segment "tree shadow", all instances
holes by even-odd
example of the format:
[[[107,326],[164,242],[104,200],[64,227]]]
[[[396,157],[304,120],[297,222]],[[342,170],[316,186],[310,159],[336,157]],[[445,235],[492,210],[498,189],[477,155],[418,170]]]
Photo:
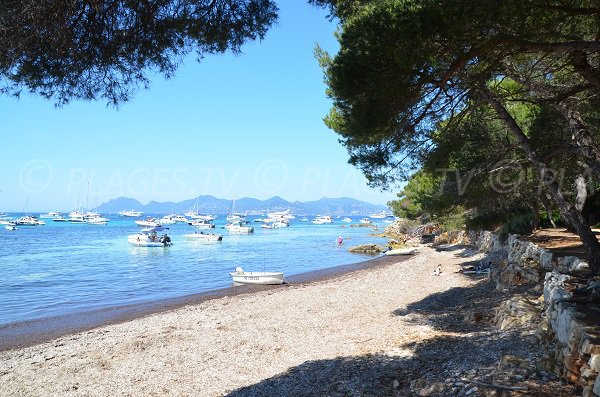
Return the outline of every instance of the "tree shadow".
[[[469,333],[470,332],[477,332],[494,328],[488,321],[465,321],[465,315],[471,313],[482,313],[482,318],[489,318],[489,313],[493,313],[502,303],[515,294],[531,298],[537,297],[528,286],[515,287],[508,291],[500,291],[495,289],[495,284],[488,281],[482,281],[470,287],[456,287],[443,292],[435,293],[428,296],[420,301],[412,303],[403,308],[398,308],[391,313],[396,316],[406,317],[405,321],[417,323],[424,323],[440,331]]]
[[[493,335],[445,336],[405,345],[400,347],[411,350],[412,354],[393,356],[378,354],[310,361],[305,362],[282,373],[252,385],[229,392],[228,397],[315,396],[414,396],[418,395],[441,396],[462,395],[474,386],[468,379],[468,374],[478,373],[478,379],[489,382],[495,381],[491,377],[498,372],[498,363],[503,355],[513,353],[515,348],[532,342],[515,331],[512,335],[502,334]],[[542,387],[543,380],[529,377],[530,396],[550,395],[545,393],[535,394],[536,381]],[[554,396],[572,396],[572,390],[565,386],[570,392],[564,394],[555,389]],[[471,396],[490,395],[476,393]],[[422,390],[428,390],[428,394],[422,394]]]
[[[475,323],[465,320],[465,312],[471,308],[491,310],[507,298],[508,293],[495,290],[490,282],[482,282],[467,288],[454,288],[445,292],[433,294],[420,301],[395,310],[391,315],[407,317],[405,321],[431,326],[439,332],[437,337],[397,345],[389,349],[387,354],[373,354],[321,360],[307,361],[282,373],[255,384],[232,391],[228,397],[290,396],[444,396],[463,395],[474,386],[471,379],[491,383],[498,382],[513,385],[526,382],[529,396],[571,396],[575,392],[573,388],[536,371],[534,366],[529,367],[529,374],[500,369],[499,363],[504,355],[526,356],[531,361],[531,351],[539,351],[539,342],[523,329],[500,330],[484,322]],[[485,387],[480,387],[481,391],[470,394],[474,396],[483,396]],[[486,389],[485,393],[492,393],[495,389]],[[505,378],[497,378],[505,373]]]

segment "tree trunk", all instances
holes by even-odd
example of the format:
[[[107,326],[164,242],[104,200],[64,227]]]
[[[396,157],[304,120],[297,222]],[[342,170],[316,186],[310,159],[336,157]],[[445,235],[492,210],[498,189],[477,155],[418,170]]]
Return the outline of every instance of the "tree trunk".
[[[553,101],[552,106],[560,113],[570,126],[573,136],[574,143],[579,154],[586,160],[586,164],[591,167],[595,174],[600,175],[600,148],[598,148],[590,131],[580,113],[565,103],[566,98],[558,102]],[[505,64],[505,68],[508,75],[514,80],[547,99],[554,97],[554,93],[543,85],[526,78],[517,72],[513,66],[509,64]]]
[[[556,229],[558,227],[557,226],[553,220],[552,211],[552,207],[545,193],[544,192],[541,196],[542,205],[543,205],[547,213],[547,217],[550,224],[551,224],[552,228]]]
[[[587,187],[584,175],[579,175],[575,181],[576,197],[575,204],[575,208],[580,212],[582,212],[584,206],[587,199]]]
[[[542,180],[565,222],[572,226],[581,239],[583,244],[590,267],[594,274],[600,274],[600,244],[592,231],[583,218],[582,214],[569,204],[562,193],[550,167],[542,161],[541,157],[536,151],[527,137],[507,110],[484,84],[481,88],[481,93],[484,100],[495,109],[496,113],[518,142],[526,154],[528,159],[536,168],[540,174]]]
[[[538,200],[535,200],[533,206],[533,213],[534,217],[533,224],[533,229],[534,231],[538,229],[539,229],[540,223],[540,216],[539,212],[540,208],[540,205]]]

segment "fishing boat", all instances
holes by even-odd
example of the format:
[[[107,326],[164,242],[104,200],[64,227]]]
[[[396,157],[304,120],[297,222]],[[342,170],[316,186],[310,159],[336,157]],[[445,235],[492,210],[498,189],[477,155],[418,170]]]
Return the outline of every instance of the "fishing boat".
[[[219,234],[199,232],[195,232],[191,234],[185,234],[184,237],[189,240],[196,242],[209,243],[219,242],[223,240],[223,236]]]
[[[409,248],[401,248],[389,250],[384,253],[384,254],[389,256],[398,255],[412,255],[416,253],[418,249],[411,247]]]
[[[284,276],[283,272],[245,272],[242,267],[237,267],[234,272],[230,272],[234,285],[256,284],[261,285],[274,285],[283,284],[284,280]]]
[[[154,227],[141,230],[139,233],[128,236],[128,242],[134,246],[143,247],[168,247],[172,245],[170,237],[165,232],[161,237],[157,233],[165,230],[165,228],[160,227]]]

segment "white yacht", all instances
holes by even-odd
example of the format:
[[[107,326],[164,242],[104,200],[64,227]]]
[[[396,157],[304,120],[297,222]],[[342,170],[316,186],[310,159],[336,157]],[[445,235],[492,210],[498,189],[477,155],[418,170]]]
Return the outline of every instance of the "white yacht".
[[[163,225],[171,225],[176,223],[175,219],[174,219],[173,215],[166,215],[159,219],[160,224]]]
[[[62,217],[62,215],[60,212],[56,211],[51,211],[45,214],[40,214],[39,218],[42,219],[53,219],[58,217]]]
[[[352,219],[348,217],[343,218],[341,221],[344,222],[348,223],[352,222]]]
[[[372,221],[368,218],[361,218],[359,222],[363,224],[372,224]]]
[[[314,224],[329,224],[333,223],[333,218],[332,220],[331,216],[318,216],[311,222]]]
[[[369,216],[370,218],[375,219],[385,219],[388,215],[385,210],[379,213],[374,213]]]
[[[233,222],[235,223],[230,223],[225,226],[225,227],[230,233],[241,234],[246,234],[253,233],[254,231],[254,227],[245,225],[244,223],[240,222]]]
[[[215,225],[209,221],[208,221],[204,219],[197,219],[195,220],[187,223],[190,225],[195,227],[199,229],[208,229],[215,228]]]
[[[138,226],[147,227],[157,227],[162,226],[160,222],[160,221],[155,218],[151,217],[149,217],[145,220],[136,220],[135,222]]]
[[[38,226],[45,225],[45,222],[41,220],[34,216],[25,216],[18,218],[15,222],[14,221],[15,225],[24,226]]]
[[[119,214],[120,216],[131,217],[139,217],[143,215],[143,212],[141,211],[129,210],[123,210],[125,211],[120,211]]]

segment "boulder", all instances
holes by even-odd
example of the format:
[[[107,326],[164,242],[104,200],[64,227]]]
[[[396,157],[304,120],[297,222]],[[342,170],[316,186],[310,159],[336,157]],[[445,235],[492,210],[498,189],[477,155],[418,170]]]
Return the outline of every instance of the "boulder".
[[[358,253],[372,255],[377,255],[385,251],[387,249],[384,247],[380,246],[376,244],[364,244],[362,245],[354,246],[349,248],[348,251],[352,253]]]

